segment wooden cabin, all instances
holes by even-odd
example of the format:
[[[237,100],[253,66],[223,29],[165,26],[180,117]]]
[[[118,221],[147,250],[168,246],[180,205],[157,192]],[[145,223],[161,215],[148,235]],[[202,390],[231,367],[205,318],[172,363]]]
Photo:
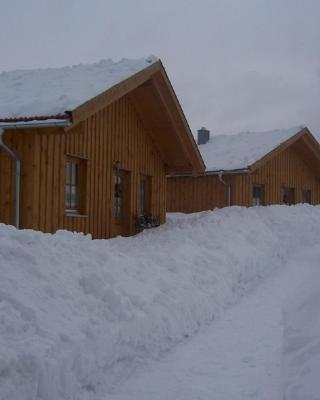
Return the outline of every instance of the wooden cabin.
[[[89,233],[95,238],[108,238],[120,235],[131,235],[143,228],[165,223],[166,207],[166,175],[172,173],[200,173],[204,171],[203,161],[171,84],[160,60],[152,58],[145,60],[125,60],[115,63],[109,60],[90,65],[81,65],[64,68],[5,72],[0,75],[0,222],[47,232],[54,232],[59,229]]]
[[[209,131],[203,127],[198,133],[199,148],[207,167],[205,173],[196,177],[189,174],[172,175],[168,177],[167,192],[167,210],[171,212],[182,212],[189,213],[236,205],[247,207],[261,205],[306,203],[315,204],[320,204],[320,145],[307,128],[296,128],[285,131],[278,131],[259,133],[243,133],[236,135],[220,135],[209,138]]]

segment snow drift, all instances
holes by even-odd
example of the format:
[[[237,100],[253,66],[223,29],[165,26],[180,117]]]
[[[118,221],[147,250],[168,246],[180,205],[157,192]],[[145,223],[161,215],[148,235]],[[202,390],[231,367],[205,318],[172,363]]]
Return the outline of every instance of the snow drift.
[[[288,254],[299,247],[316,243],[320,234],[320,207],[298,205],[293,207],[280,206],[245,208],[236,207],[190,215],[171,214],[166,225],[131,238],[118,238],[110,240],[90,240],[89,236],[60,231],[53,235],[26,230],[18,231],[13,227],[0,225],[0,399],[30,400],[83,399],[95,399],[127,376],[146,359],[158,356],[197,331],[201,325],[209,322],[246,290],[256,284],[284,261]]]
[[[283,362],[284,380],[283,384],[284,400],[319,400],[320,396],[319,389],[320,353],[320,318],[319,314],[320,294],[320,244],[311,249],[296,258],[296,265],[299,270],[303,269],[303,275],[297,288],[288,296],[284,310],[284,341]]]

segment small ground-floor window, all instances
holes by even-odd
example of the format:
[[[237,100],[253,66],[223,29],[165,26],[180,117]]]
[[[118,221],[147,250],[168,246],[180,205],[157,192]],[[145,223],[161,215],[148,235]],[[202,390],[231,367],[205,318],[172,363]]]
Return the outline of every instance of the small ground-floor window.
[[[282,190],[283,194],[282,195],[282,200],[283,204],[290,205],[296,204],[295,203],[295,189],[293,188],[283,187]]]
[[[66,161],[65,176],[65,208],[66,212],[79,213],[84,213],[85,203],[86,170],[86,160],[80,158],[68,156]]]
[[[264,185],[259,184],[255,184],[253,185],[252,194],[252,205],[255,206],[259,206],[264,205]]]
[[[311,190],[304,190],[302,191],[302,195],[301,197],[302,203],[306,203],[311,204]]]

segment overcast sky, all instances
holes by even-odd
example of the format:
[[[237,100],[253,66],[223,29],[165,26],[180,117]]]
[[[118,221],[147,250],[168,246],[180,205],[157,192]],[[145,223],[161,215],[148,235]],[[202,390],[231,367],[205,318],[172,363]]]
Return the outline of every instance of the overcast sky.
[[[264,130],[306,125],[315,133],[320,133],[320,0],[102,0],[1,0],[0,27],[0,71],[13,69],[69,65],[96,61],[102,59],[140,58],[153,54],[162,59],[193,131],[203,125],[209,128],[213,134],[224,133],[235,133],[245,130]]]

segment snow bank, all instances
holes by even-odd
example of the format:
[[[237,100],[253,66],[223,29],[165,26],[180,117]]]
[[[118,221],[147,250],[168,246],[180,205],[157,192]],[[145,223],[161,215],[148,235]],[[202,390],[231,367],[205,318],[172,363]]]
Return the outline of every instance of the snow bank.
[[[118,62],[114,62],[110,59],[106,60],[102,60],[93,64],[82,64],[69,67],[26,70],[18,70],[0,73],[0,117],[4,118],[13,117],[20,117],[45,115],[53,115],[70,111],[118,83],[128,78],[141,70],[145,69],[157,60],[153,55],[146,59],[134,59],[136,60],[123,59]]]
[[[320,246],[303,254],[297,261],[297,267],[304,270],[304,276],[300,284],[287,299],[284,314],[284,349],[283,356],[284,378],[284,400],[320,400],[319,385],[320,357],[320,316],[319,312],[320,298]]]
[[[295,127],[288,129],[277,130],[255,133],[257,132],[244,132],[233,135],[212,135],[208,143],[200,145],[199,149],[203,158],[208,171],[240,169],[246,168],[258,160],[300,131],[304,127]]]
[[[158,356],[197,331],[201,325],[209,322],[242,294],[283,262],[289,253],[301,246],[308,245],[318,240],[320,233],[320,207],[304,206],[276,206],[246,209],[238,207],[190,215],[171,214],[166,225],[131,238],[92,241],[89,237],[64,231],[51,235],[28,230],[18,231],[12,227],[0,224],[0,399],[30,400],[95,399],[126,377],[146,359]]]

